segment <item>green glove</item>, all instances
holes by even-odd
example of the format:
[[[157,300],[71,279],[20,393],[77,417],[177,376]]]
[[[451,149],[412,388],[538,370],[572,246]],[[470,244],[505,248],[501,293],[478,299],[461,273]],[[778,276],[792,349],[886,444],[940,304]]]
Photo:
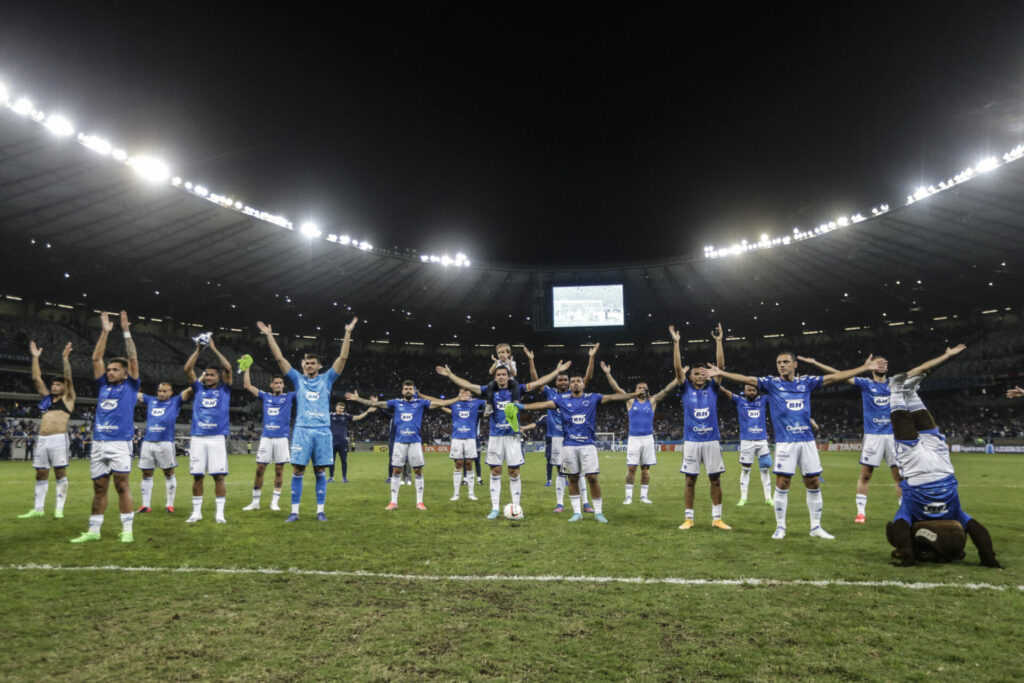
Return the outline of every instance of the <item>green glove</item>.
[[[251,355],[246,354],[241,357],[237,360],[238,366],[238,372],[244,372],[249,369],[252,365],[254,361]]]

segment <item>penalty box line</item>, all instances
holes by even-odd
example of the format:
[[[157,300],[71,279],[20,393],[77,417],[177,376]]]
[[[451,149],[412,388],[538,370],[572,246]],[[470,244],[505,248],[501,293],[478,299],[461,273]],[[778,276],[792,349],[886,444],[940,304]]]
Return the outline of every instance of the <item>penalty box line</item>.
[[[431,582],[514,582],[667,585],[700,587],[705,586],[768,587],[809,587],[898,588],[912,590],[954,589],[1003,591],[1010,590],[1024,591],[1024,585],[1004,585],[984,583],[973,583],[880,581],[861,581],[838,579],[811,580],[807,579],[776,579],[754,578],[720,579],[695,579],[675,577],[646,578],[638,577],[547,575],[444,575],[410,574],[356,570],[319,570],[294,568],[184,567],[121,566],[114,565],[90,566],[71,566],[40,564],[21,564],[17,565],[0,565],[0,570],[17,571],[165,573],[248,575],[286,575],[376,579]]]

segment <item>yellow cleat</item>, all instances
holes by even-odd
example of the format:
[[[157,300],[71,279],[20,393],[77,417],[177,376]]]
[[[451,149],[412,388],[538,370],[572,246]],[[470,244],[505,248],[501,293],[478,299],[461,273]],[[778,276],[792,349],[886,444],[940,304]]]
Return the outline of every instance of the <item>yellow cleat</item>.
[[[684,530],[691,529],[694,525],[693,519],[686,519],[683,524],[678,527],[680,530]]]
[[[728,525],[721,519],[715,519],[712,523],[712,527],[725,530],[731,530],[732,527]]]

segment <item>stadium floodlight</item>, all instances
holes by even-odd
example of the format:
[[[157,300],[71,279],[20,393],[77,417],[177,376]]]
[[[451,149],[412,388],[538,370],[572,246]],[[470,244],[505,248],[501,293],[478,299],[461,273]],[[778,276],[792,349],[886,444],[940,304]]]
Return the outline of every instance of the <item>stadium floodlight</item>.
[[[166,164],[160,160],[149,156],[139,156],[130,158],[128,163],[142,178],[150,182],[160,182],[168,180],[170,176],[170,172]]]
[[[424,254],[420,256],[420,258],[421,262],[425,262],[423,263],[429,262],[430,258],[429,255]]]
[[[114,148],[111,152],[111,157],[118,161],[123,162],[128,161],[128,155],[126,151],[122,149],[118,148]]]
[[[309,238],[313,238],[321,236],[321,232],[317,225],[311,222],[307,222],[302,224],[300,230],[302,234]]]
[[[112,151],[112,146],[108,141],[95,135],[89,134],[79,134],[78,139],[82,145],[102,155],[110,155]]]
[[[173,184],[176,188],[181,186],[183,182],[181,177],[177,177],[172,178],[171,180],[172,186]]]
[[[9,99],[9,91],[3,83],[0,83],[0,105],[6,104]]]
[[[51,132],[60,137],[66,137],[74,134],[75,130],[73,124],[65,117],[58,115],[51,115],[46,121],[45,125]]]
[[[359,249],[365,251],[369,251],[373,248],[371,244],[365,241],[363,241],[358,244]]]
[[[22,97],[13,103],[12,110],[16,113],[22,116],[26,116],[32,113],[34,109],[33,103],[29,99]]]
[[[994,157],[988,157],[979,162],[975,166],[975,170],[981,173],[990,171],[996,168],[999,164],[998,158]]]
[[[339,243],[343,245],[347,245],[351,243],[351,238],[347,235],[343,235],[339,237]]]
[[[452,264],[452,259],[447,255],[443,255],[441,258],[441,264],[446,267]]]

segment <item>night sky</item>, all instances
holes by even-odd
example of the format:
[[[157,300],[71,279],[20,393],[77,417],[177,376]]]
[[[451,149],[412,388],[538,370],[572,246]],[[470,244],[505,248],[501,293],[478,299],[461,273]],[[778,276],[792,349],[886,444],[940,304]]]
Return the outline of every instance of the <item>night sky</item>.
[[[275,5],[275,12],[139,3],[118,9],[26,3],[0,11],[0,80],[47,111],[67,114],[79,128],[104,134],[133,153],[154,152],[168,161],[176,174],[263,208],[380,245],[439,253],[463,250],[477,261],[579,265],[701,254],[702,246],[785,233],[886,201],[899,202],[920,183],[937,181],[1024,139],[1024,3],[762,3],[756,8],[726,2],[663,11],[626,2],[614,12],[496,3],[467,9],[445,4],[362,3],[350,7],[299,11],[299,3]]]

